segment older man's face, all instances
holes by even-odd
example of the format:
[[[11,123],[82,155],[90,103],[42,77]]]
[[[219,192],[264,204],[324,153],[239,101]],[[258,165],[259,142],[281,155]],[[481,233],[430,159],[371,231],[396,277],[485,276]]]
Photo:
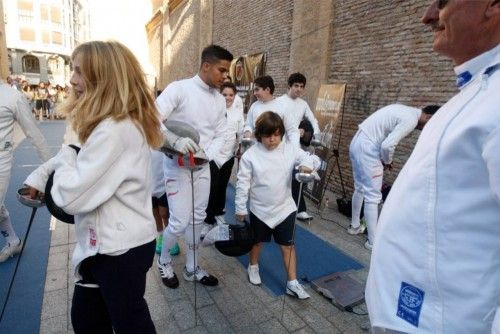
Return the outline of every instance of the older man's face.
[[[422,19],[423,23],[430,26],[434,33],[434,39],[433,46],[434,50],[452,59],[456,65],[458,65],[486,51],[484,28],[488,23],[488,19],[485,15],[486,9],[490,4],[490,1],[484,0],[435,0],[427,9]]]

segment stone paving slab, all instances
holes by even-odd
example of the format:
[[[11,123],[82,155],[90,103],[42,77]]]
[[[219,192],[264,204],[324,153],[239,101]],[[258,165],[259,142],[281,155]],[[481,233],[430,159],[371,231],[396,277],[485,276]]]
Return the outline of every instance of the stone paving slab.
[[[220,284],[216,287],[207,287],[197,284],[196,299],[197,308],[195,322],[194,299],[194,283],[183,281],[182,270],[184,266],[184,244],[180,240],[181,254],[174,259],[174,268],[180,280],[180,286],[176,289],[170,289],[164,286],[159,276],[155,261],[147,276],[147,286],[145,296],[158,333],[326,333],[367,333],[369,323],[367,315],[357,315],[343,311],[337,308],[327,299],[317,293],[308,284],[304,285],[312,298],[303,301],[287,296],[275,296],[264,286],[253,286],[248,282],[246,270],[236,259],[221,255],[212,247],[200,249],[199,263],[202,267],[219,278]],[[73,333],[70,318],[71,301],[73,290],[73,275],[70,260],[75,241],[73,228],[69,225],[57,222],[52,235],[40,329],[40,333]],[[315,218],[310,224],[298,223],[303,227],[361,262],[366,268],[353,272],[354,276],[364,283],[367,277],[370,253],[363,247],[365,236],[351,236],[346,231],[350,220],[337,212],[335,208],[322,207],[320,210],[309,202],[309,211]],[[366,313],[366,307],[362,304],[356,307],[358,313]],[[327,192],[327,196],[334,198],[333,194]],[[285,305],[283,314],[283,298]]]

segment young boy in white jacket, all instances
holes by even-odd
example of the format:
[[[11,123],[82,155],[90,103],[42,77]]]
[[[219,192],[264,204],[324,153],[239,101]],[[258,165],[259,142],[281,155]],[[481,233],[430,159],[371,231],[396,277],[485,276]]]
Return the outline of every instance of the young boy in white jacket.
[[[258,142],[243,154],[240,164],[236,189],[236,220],[243,221],[248,214],[254,232],[255,244],[250,253],[250,261],[248,269],[249,281],[255,285],[261,284],[258,261],[263,242],[269,242],[272,236],[281,249],[288,280],[286,290],[287,294],[295,296],[300,299],[305,299],[310,297],[296,278],[296,259],[293,235],[296,212],[297,208],[291,194],[291,181],[293,170],[298,165],[301,172],[312,172],[319,164],[319,159],[307,153],[291,143],[282,141],[286,129],[281,118],[278,114],[269,111],[261,114],[256,120],[255,135]],[[247,211],[247,203],[248,199],[250,212]]]

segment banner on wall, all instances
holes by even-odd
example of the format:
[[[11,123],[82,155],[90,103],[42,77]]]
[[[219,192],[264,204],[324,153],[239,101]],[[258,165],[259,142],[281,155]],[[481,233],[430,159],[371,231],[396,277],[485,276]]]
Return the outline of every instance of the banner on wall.
[[[260,53],[258,54],[241,56],[239,57],[235,57],[231,63],[230,70],[230,75],[234,84],[236,85],[238,94],[242,99],[244,103],[244,111],[247,112],[250,105],[253,102],[252,97],[253,83],[256,78],[265,74],[265,54]]]
[[[333,142],[333,135],[335,132],[339,121],[345,94],[346,84],[331,84],[327,85],[321,85],[317,96],[316,105],[314,112],[316,118],[321,132],[321,146],[315,148],[315,154],[320,158],[321,162],[320,168],[317,171],[321,180],[309,183],[304,190],[304,194],[314,203],[318,205],[321,203],[328,177],[327,173],[329,169],[329,164],[335,144]]]
[[[330,150],[334,148],[333,135],[339,121],[339,117],[341,112],[345,94],[346,84],[330,84],[326,85],[321,85],[317,96],[316,105],[314,112],[315,116],[318,121],[321,134],[321,145]]]

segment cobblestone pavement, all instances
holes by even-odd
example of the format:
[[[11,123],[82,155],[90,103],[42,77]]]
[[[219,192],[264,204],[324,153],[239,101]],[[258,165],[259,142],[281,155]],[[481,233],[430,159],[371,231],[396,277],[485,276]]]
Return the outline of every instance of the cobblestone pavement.
[[[197,316],[195,321],[193,283],[182,280],[182,269],[184,265],[184,254],[177,256],[175,268],[180,278],[180,286],[176,289],[169,289],[163,285],[155,265],[148,271],[146,298],[158,333],[328,333],[367,333],[366,329],[369,325],[368,316],[355,314],[339,310],[329,300],[315,292],[310,286],[306,285],[306,289],[311,295],[310,299],[302,301],[286,296],[284,313],[282,318],[283,296],[276,297],[263,286],[252,286],[247,279],[246,269],[235,259],[221,255],[212,247],[200,250],[200,262],[205,269],[219,278],[220,284],[216,287],[207,287],[197,284]],[[73,333],[70,318],[71,299],[73,291],[73,281],[70,266],[71,253],[75,242],[73,227],[63,223],[52,222],[53,227],[40,327],[40,333]],[[315,217],[310,224],[299,223],[305,228],[361,262],[365,267],[354,274],[362,283],[366,282],[370,253],[363,247],[365,236],[350,236],[346,230],[350,220],[337,212],[336,207],[324,207],[321,211],[309,202],[309,212]],[[366,313],[365,304],[354,307],[357,313]],[[328,192],[325,197],[330,197],[330,204],[334,203],[335,196]]]

